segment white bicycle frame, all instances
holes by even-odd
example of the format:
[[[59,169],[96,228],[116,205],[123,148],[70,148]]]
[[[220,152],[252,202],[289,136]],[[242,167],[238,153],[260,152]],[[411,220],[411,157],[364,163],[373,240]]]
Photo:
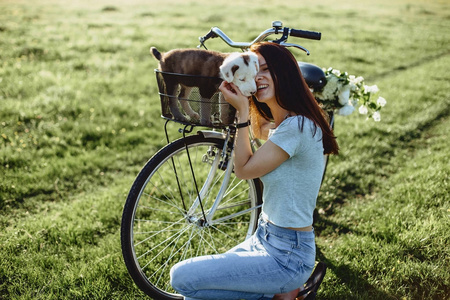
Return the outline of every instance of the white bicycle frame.
[[[191,222],[196,222],[201,220],[194,217],[196,211],[200,205],[201,200],[205,198],[210,188],[216,173],[220,169],[219,165],[221,161],[227,160],[227,166],[222,177],[223,179],[221,186],[212,206],[205,215],[206,217],[206,225],[212,225],[228,220],[255,210],[261,207],[261,205],[255,206],[239,212],[217,219],[213,219],[214,215],[218,208],[227,190],[233,169],[234,162],[234,158],[233,154],[234,150],[228,151],[228,141],[230,137],[227,133],[209,130],[197,132],[207,138],[213,138],[224,139],[225,143],[221,155],[216,155],[214,159],[210,162],[211,166],[209,173],[199,193],[187,213]],[[208,164],[209,162],[206,157],[203,161]]]

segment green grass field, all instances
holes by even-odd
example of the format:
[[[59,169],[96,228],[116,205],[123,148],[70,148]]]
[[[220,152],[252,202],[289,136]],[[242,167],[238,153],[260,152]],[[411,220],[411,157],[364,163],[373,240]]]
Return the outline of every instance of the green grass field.
[[[145,297],[132,282],[122,260],[119,235],[122,208],[130,186],[142,166],[165,142],[154,70],[156,63],[147,50],[153,45],[164,51],[174,48],[197,46],[198,37],[205,34],[212,26],[218,26],[235,41],[250,41],[261,31],[270,27],[273,20],[282,20],[287,27],[323,32],[321,42],[304,40],[301,44],[311,51],[311,57],[295,50],[298,59],[325,67],[332,67],[365,77],[366,84],[377,84],[388,103],[381,112],[382,122],[367,121],[356,113],[347,117],[337,117],[335,128],[342,154],[331,158],[324,183],[319,196],[315,227],[317,232],[318,259],[328,263],[329,269],[317,299],[450,299],[450,144],[449,140],[450,110],[450,2],[442,0],[306,1],[287,0],[281,3],[266,0],[246,1],[170,1],[150,0],[112,1],[1,0],[0,8],[0,299],[137,299]],[[211,40],[208,48],[222,51],[233,51],[218,40]],[[170,125],[172,136],[176,135],[177,125]]]

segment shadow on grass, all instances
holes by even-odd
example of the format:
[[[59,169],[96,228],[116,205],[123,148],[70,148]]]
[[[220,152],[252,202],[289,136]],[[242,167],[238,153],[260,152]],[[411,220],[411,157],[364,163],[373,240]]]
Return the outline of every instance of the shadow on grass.
[[[391,69],[381,73],[376,74],[372,76],[369,76],[366,78],[367,82],[374,81],[388,76],[392,76],[397,74],[401,72],[407,71],[413,68],[418,67],[425,64],[439,59],[448,55],[450,55],[450,51],[443,51],[443,52],[432,55],[429,56],[425,58],[421,57],[420,59],[415,61],[411,61],[408,65],[404,65],[396,66]]]
[[[339,285],[345,285],[345,289],[341,288],[333,289],[332,285],[329,289],[333,290],[332,297],[327,297],[325,296],[319,298],[321,299],[339,299],[343,300],[348,299],[384,299],[382,300],[391,299],[397,299],[397,298],[383,291],[379,290],[379,287],[369,284],[367,280],[364,279],[359,271],[347,265],[339,264],[331,260],[326,258],[320,251],[317,256],[319,261],[325,262],[329,268],[327,269],[332,271],[338,279],[333,282],[334,286]]]
[[[372,285],[365,279],[363,274],[364,270],[359,270],[348,264],[341,262],[339,262],[331,257],[327,257],[323,251],[317,246],[317,260],[326,263],[328,267],[328,271],[331,271],[337,278],[328,282],[328,290],[333,292],[322,295],[319,299],[397,299],[397,298],[381,290],[379,286]],[[334,231],[334,234],[343,235],[350,232],[358,234],[363,234],[354,230],[354,228],[351,229],[347,226],[318,217],[318,220],[315,220],[314,225],[315,230],[318,236],[330,234]],[[326,276],[330,276],[329,272]]]

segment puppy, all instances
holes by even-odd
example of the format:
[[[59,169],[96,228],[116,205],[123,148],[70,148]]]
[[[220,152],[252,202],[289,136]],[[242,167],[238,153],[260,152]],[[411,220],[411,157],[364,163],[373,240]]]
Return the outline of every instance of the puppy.
[[[200,115],[194,111],[187,100],[194,86],[198,88],[199,93],[203,101],[213,101],[212,96],[215,94],[220,83],[216,78],[219,78],[228,82],[233,82],[245,96],[251,96],[257,89],[255,81],[256,74],[259,70],[259,65],[257,55],[251,52],[226,54],[214,51],[187,49],[178,49],[172,50],[166,53],[160,53],[155,47],[151,47],[150,51],[155,58],[159,61],[159,68],[162,72],[182,74],[202,76],[197,78],[178,76],[173,76],[162,74],[166,87],[166,92],[169,96],[169,106],[171,113],[175,119],[185,122],[189,121],[186,117],[179,109],[177,102],[177,98],[184,112],[188,115],[191,120],[200,120],[201,124],[211,125],[211,105],[201,105],[200,111]],[[221,122],[228,115],[226,102],[220,97],[219,100],[220,116]]]

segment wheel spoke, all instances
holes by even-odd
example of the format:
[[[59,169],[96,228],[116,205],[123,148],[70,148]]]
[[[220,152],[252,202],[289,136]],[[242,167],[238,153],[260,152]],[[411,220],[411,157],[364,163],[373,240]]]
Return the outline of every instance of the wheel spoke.
[[[161,233],[169,231],[167,229],[171,228],[176,225],[184,221],[185,220],[179,220],[179,222],[169,222],[159,221],[149,220],[145,220],[146,222],[161,223],[167,223],[171,224],[170,226],[163,229],[155,232],[151,235],[142,240],[135,244],[134,245],[135,247],[149,240],[158,235],[161,235]],[[139,234],[141,234],[141,232],[136,232]],[[172,229],[171,231],[173,231]]]

